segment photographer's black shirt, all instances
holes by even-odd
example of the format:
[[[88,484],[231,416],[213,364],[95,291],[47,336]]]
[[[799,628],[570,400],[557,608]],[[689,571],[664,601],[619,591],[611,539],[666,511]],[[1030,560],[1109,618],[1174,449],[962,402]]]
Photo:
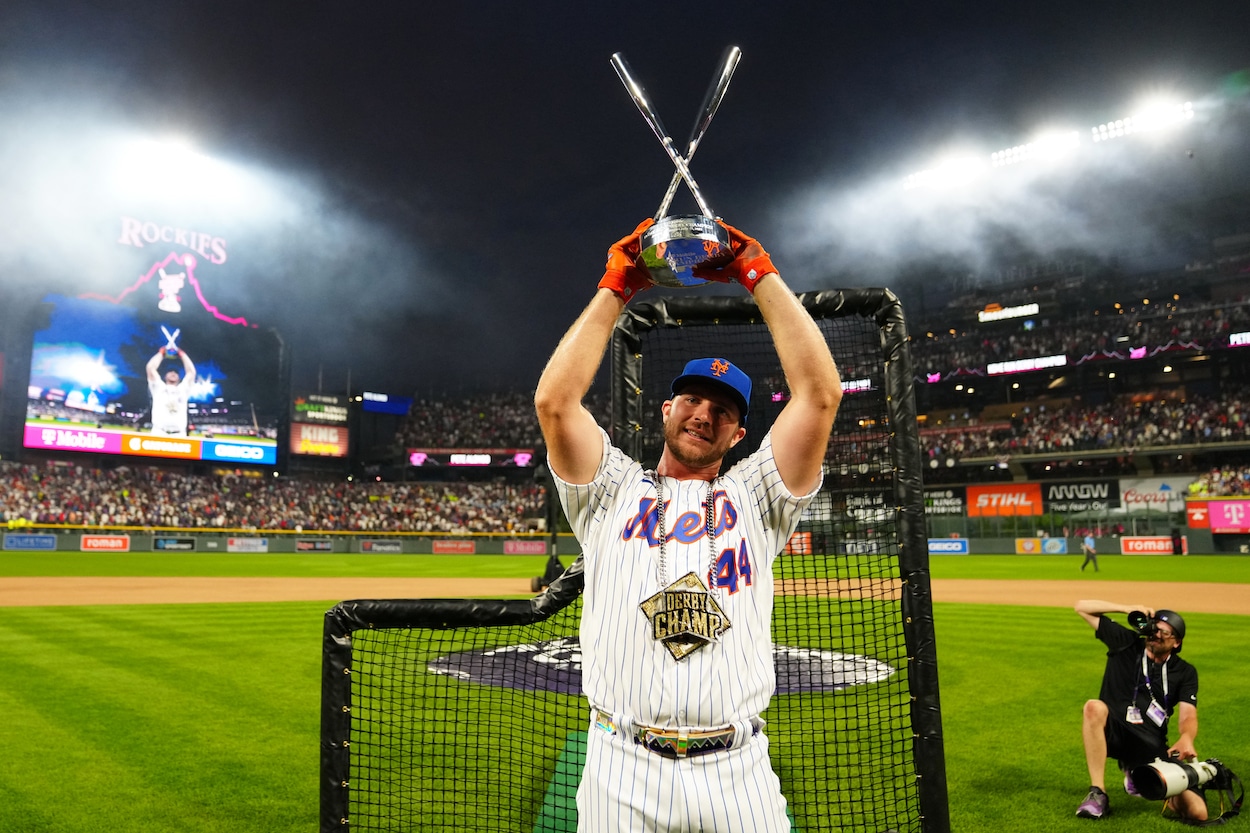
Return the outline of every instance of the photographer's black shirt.
[[[1104,616],[1100,616],[1096,637],[1108,646],[1107,659],[1099,698],[1109,706],[1110,718],[1151,744],[1167,746],[1167,729],[1169,721],[1165,719],[1162,726],[1157,726],[1148,714],[1152,699],[1165,709],[1169,719],[1179,702],[1187,702],[1197,707],[1198,675],[1194,667],[1174,653],[1162,665],[1145,657],[1149,686],[1143,678],[1143,660],[1146,638]],[[1127,717],[1130,705],[1136,705],[1142,723],[1129,723]]]

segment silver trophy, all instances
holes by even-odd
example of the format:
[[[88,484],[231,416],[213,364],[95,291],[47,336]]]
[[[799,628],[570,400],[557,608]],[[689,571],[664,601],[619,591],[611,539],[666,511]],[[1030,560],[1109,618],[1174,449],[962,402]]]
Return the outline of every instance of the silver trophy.
[[[731,46],[726,51],[718,73],[709,90],[688,142],[685,157],[679,154],[642,86],[637,82],[621,53],[612,54],[611,62],[631,97],[658,138],[676,169],[659,208],[654,217],[655,223],[641,235],[639,263],[646,268],[654,284],[673,287],[688,287],[703,284],[705,280],[693,274],[696,267],[714,267],[729,262],[733,257],[728,233],[709,207],[689,168],[689,164],[723,98],[741,54],[739,47]],[[686,183],[701,213],[696,215],[667,215],[670,204],[682,180]]]

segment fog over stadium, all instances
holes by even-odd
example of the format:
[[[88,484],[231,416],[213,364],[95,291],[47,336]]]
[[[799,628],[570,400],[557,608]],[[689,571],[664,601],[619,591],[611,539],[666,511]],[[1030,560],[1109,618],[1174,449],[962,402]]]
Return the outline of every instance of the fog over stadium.
[[[292,351],[294,386],[419,392],[532,386],[547,355],[593,291],[607,246],[655,210],[673,169],[607,62],[613,52],[625,53],[678,144],[682,146],[724,47],[736,43],[744,56],[692,168],[716,212],[765,243],[795,290],[871,284],[893,286],[909,305],[931,304],[950,286],[997,282],[1011,268],[1056,257],[1118,263],[1126,271],[1178,266],[1207,254],[1213,237],[1242,231],[1250,185],[1250,57],[1244,43],[1241,3],[1143,3],[1123,12],[1064,1],[1041,10],[951,3],[908,9],[733,2],[689,8],[643,2],[618,12],[561,4],[541,8],[502,3],[442,8],[319,6],[135,2],[122,9],[19,0],[0,8],[0,299],[14,310],[49,293],[117,292],[134,279],[114,256],[123,216],[219,236],[228,246],[229,278],[203,288],[217,306],[281,333]],[[1185,118],[1106,141],[1093,141],[1100,125],[1189,102]],[[993,153],[1011,148],[1013,163],[995,167]],[[683,190],[674,209],[694,209]]]

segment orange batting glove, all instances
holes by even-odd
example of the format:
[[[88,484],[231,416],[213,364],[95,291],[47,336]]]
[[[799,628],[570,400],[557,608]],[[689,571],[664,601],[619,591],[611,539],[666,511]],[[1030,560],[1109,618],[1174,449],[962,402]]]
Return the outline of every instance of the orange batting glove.
[[[735,258],[730,262],[719,268],[700,267],[692,270],[696,276],[704,279],[722,282],[735,281],[741,284],[753,293],[757,284],[766,274],[777,271],[768,253],[757,240],[722,221],[722,225],[729,232],[730,246]]]
[[[650,217],[639,224],[632,233],[618,241],[609,248],[604,276],[597,285],[601,288],[608,288],[624,301],[628,302],[638,293],[652,286],[652,282],[645,268],[636,264],[640,251],[640,235],[655,222]]]

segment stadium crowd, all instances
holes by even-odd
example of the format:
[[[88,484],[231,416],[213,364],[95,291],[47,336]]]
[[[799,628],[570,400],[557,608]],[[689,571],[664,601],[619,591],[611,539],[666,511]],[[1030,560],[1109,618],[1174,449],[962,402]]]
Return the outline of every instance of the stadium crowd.
[[[545,515],[545,491],[534,483],[474,482],[425,483],[360,481],[330,482],[227,476],[192,475],[139,466],[103,470],[71,465],[8,464],[0,465],[0,518],[11,527],[21,522],[70,525],[328,531],[478,533],[519,532],[534,528]]]
[[[1056,407],[1039,406],[1024,409],[1010,422],[966,425],[948,429],[929,429],[922,432],[923,451],[930,459],[937,459],[1104,450],[1129,452],[1139,448],[1225,442],[1246,439],[1248,405],[1250,400],[1244,392],[1220,398],[1191,397],[1185,400],[1156,400],[1131,403],[1117,402],[1094,406],[1077,403]]]
[[[913,367],[918,374],[949,373],[962,369],[983,369],[990,363],[1065,354],[1071,364],[1089,357],[1105,357],[1110,354],[1122,354],[1122,358],[1129,358],[1131,350],[1145,350],[1148,354],[1159,350],[1190,349],[1226,346],[1229,334],[1250,330],[1250,307],[1243,299],[1233,303],[1205,306],[1183,311],[1140,311],[1127,315],[1100,315],[1054,322],[1026,331],[1018,325],[978,331],[933,332],[912,338]]]
[[[1190,484],[1188,494],[1192,497],[1239,497],[1250,496],[1250,465],[1246,466],[1215,468],[1201,475]]]
[[[397,432],[397,444],[405,448],[428,448],[519,449],[538,448],[542,442],[533,403],[533,392],[528,390],[472,396],[457,396],[444,399],[430,398],[415,398],[407,417]],[[593,392],[584,403],[601,425],[609,426],[609,395],[605,392]]]

